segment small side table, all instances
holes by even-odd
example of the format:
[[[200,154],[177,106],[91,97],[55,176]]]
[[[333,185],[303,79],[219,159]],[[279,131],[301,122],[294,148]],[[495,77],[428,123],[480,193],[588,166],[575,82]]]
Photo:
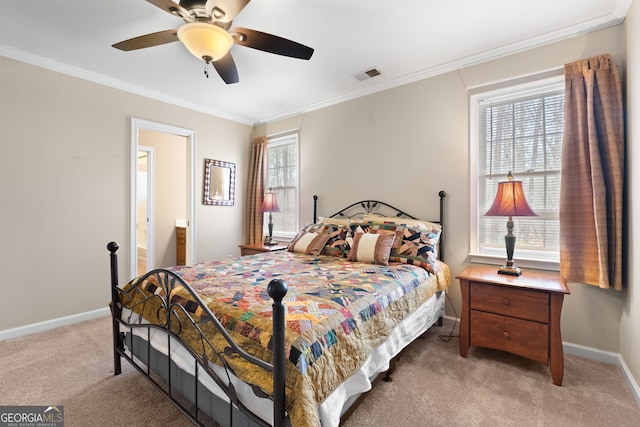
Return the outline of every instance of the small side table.
[[[186,246],[187,234],[186,227],[176,226],[176,265],[186,265]]]
[[[246,244],[240,245],[241,251],[242,256],[255,254],[264,252],[268,252],[284,250],[287,248],[287,245],[265,245],[261,243],[257,243],[255,244]]]
[[[497,273],[498,268],[494,266],[478,265],[470,265],[455,277],[460,280],[462,307],[459,344],[461,357],[467,357],[469,346],[485,347],[505,351],[522,356],[549,366],[554,384],[560,386],[563,380],[564,360],[560,326],[562,305],[565,294],[570,293],[568,288],[557,272],[523,269],[522,276],[511,276]]]

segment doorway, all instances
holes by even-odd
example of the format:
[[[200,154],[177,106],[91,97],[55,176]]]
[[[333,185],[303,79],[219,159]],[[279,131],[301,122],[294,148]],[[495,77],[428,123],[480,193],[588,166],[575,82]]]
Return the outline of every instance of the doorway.
[[[130,274],[132,278],[153,268],[160,268],[175,265],[175,257],[171,251],[175,251],[175,224],[179,221],[186,226],[187,237],[186,248],[186,260],[189,264],[194,256],[193,226],[194,222],[194,155],[195,135],[194,131],[154,122],[132,118],[131,153],[131,191]],[[180,194],[169,193],[162,184],[170,173],[176,169],[180,169],[182,185],[172,191]],[[171,164],[167,165],[162,161],[164,149],[175,149],[179,146],[183,155],[171,157]],[[165,217],[174,206],[179,213],[169,218]],[[146,193],[146,203],[142,202]],[[142,171],[146,164],[147,171]],[[156,204],[162,206],[156,209]]]
[[[154,194],[154,148],[139,145],[137,156],[137,171],[136,175],[137,181],[136,192],[137,214],[136,230],[137,236],[137,244],[136,248],[137,260],[137,272],[143,272],[148,271],[154,268],[154,250],[149,251],[148,248],[155,248],[154,239]]]

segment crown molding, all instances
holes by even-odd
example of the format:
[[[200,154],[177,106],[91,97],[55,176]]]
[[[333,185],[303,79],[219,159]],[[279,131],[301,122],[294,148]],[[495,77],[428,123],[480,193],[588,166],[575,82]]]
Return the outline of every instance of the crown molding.
[[[0,55],[33,65],[145,97],[170,104],[244,124],[257,126],[338,104],[442,74],[511,55],[616,25],[623,22],[632,0],[620,0],[614,12],[595,19],[536,37],[512,43],[412,73],[392,79],[346,94],[321,100],[273,115],[263,117],[258,120],[253,120],[206,107],[200,104],[190,103],[177,98],[168,96],[161,92],[151,90],[97,73],[8,47],[0,44]]]
[[[309,112],[341,103],[425,79],[453,71],[504,57],[565,40],[581,35],[618,25],[623,22],[631,0],[622,0],[616,12],[608,15],[536,37],[512,43],[432,67],[383,82],[365,89],[320,101],[292,110],[286,111],[276,115],[262,118],[258,123],[263,124],[287,118],[295,115]]]
[[[198,104],[189,103],[174,97],[170,97],[163,93],[151,90],[100,74],[43,57],[15,49],[4,45],[0,45],[0,56],[4,56],[18,61],[64,74],[116,89],[180,107],[249,125],[253,125],[253,121],[243,117],[234,116],[222,111],[211,109]]]

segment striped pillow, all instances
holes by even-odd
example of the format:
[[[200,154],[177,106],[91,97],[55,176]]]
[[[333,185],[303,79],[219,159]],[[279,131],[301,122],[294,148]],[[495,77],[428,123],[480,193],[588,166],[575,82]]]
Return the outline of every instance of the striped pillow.
[[[306,232],[312,232],[318,234],[325,234],[329,235],[327,242],[320,254],[346,258],[349,250],[346,240],[349,229],[350,230],[348,226],[342,226],[337,224],[321,223],[311,223],[313,224],[308,224],[299,230],[299,233]]]
[[[289,244],[287,250],[290,252],[304,253],[310,255],[318,255],[322,250],[331,236],[328,234],[320,234],[312,232],[301,231]]]
[[[365,262],[375,264],[388,265],[389,257],[395,238],[395,233],[355,233],[353,237],[353,242],[347,260]]]

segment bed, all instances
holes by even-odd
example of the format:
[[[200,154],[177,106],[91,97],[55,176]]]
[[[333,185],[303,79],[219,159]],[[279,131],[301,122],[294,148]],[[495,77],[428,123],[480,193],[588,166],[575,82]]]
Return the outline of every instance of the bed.
[[[281,425],[304,426],[336,426],[382,374],[387,374],[401,351],[434,324],[443,321],[445,292],[450,282],[449,267],[443,262],[444,242],[444,202],[446,193],[439,192],[440,219],[433,221],[421,221],[388,204],[373,200],[357,202],[328,217],[317,218],[317,199],[314,195],[314,221],[304,226],[284,251],[276,251],[151,271],[136,278],[121,288],[118,283],[117,243],[107,244],[111,261],[111,310],[113,319],[114,375],[121,373],[121,358],[127,360],[159,389],[196,424],[230,426]]]

